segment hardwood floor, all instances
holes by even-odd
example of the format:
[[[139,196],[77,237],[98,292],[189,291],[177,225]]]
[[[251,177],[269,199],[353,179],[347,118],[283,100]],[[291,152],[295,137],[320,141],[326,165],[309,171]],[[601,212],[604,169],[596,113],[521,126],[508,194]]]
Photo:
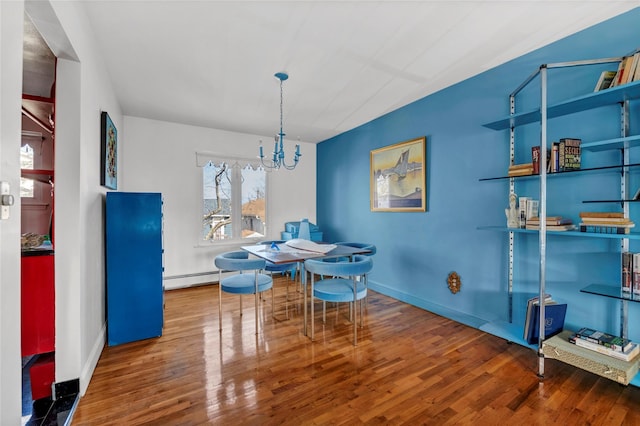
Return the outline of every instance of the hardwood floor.
[[[207,424],[226,425],[325,424],[346,425],[369,424],[468,424],[479,425],[536,424],[625,425],[640,424],[640,388],[624,386],[553,360],[546,360],[546,377],[541,383],[536,376],[537,355],[534,351],[371,291],[366,308],[364,328],[359,329],[359,345],[353,348],[346,304],[337,315],[333,307],[328,309],[326,326],[321,323],[321,305],[317,304],[316,341],[312,342],[302,334],[302,297],[290,287],[289,320],[284,315],[284,277],[276,280],[276,321],[271,316],[269,292],[261,303],[261,333],[256,336],[254,330],[253,298],[245,297],[243,318],[238,315],[238,296],[223,295],[223,331],[218,331],[217,286],[213,285],[165,292],[165,324],[163,337],[105,348],[86,393],[80,401],[72,421],[72,425],[196,425]]]

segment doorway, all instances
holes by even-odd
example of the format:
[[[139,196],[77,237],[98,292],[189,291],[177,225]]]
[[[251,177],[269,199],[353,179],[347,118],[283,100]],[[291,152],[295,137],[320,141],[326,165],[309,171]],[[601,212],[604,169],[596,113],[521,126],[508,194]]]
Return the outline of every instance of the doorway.
[[[55,80],[56,58],[25,12],[23,28],[22,131],[20,154],[21,179],[20,183],[21,215],[21,343],[22,365],[22,424],[42,423],[53,404],[52,385],[55,381],[55,292],[54,269],[54,180],[55,124]]]

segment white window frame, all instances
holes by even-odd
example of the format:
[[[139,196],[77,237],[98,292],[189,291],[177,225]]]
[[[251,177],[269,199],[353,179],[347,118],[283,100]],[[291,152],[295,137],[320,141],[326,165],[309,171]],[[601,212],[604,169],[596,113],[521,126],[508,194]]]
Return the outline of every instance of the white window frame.
[[[198,237],[198,246],[245,244],[253,244],[265,239],[268,227],[269,214],[266,214],[266,220],[264,226],[265,236],[260,237],[246,238],[242,238],[242,169],[249,165],[255,169],[263,169],[258,159],[254,158],[236,157],[206,152],[196,152],[196,164],[198,168],[202,168],[211,163],[215,164],[226,163],[230,166],[232,172],[231,191],[231,208],[232,230],[232,237],[221,240],[206,240],[201,237],[202,223],[202,215],[199,215],[200,219]],[[264,190],[265,204],[265,208],[267,208],[268,202],[269,173],[265,171],[265,186]],[[201,187],[200,194],[200,202],[201,206],[200,211],[204,211],[204,199],[202,196],[204,188]],[[203,171],[200,169],[200,178],[201,186],[203,181],[202,176]]]

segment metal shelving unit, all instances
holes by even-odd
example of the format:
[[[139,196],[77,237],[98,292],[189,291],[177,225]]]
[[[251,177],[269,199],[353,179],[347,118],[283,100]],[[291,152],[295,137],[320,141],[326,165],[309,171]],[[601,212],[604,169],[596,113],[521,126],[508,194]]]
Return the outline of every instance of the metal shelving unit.
[[[628,187],[628,170],[640,164],[630,164],[628,148],[640,143],[640,135],[629,135],[629,100],[640,99],[640,82],[634,82],[572,98],[551,105],[547,105],[548,77],[548,69],[565,68],[620,62],[622,57],[549,64],[543,64],[509,95],[510,115],[485,125],[488,129],[509,131],[510,164],[514,164],[516,139],[515,130],[518,126],[535,123],[540,124],[540,175],[511,177],[504,176],[480,179],[482,181],[509,179],[509,194],[514,193],[516,181],[520,179],[539,179],[540,202],[539,206],[540,230],[513,229],[502,226],[484,226],[477,229],[507,232],[509,237],[508,282],[509,310],[509,322],[512,323],[513,278],[514,256],[514,234],[519,233],[537,233],[539,240],[539,296],[542,301],[546,292],[546,256],[547,236],[559,236],[616,239],[620,241],[620,252],[628,250],[630,240],[640,239],[640,233],[620,234],[605,234],[571,231],[547,231],[547,179],[575,173],[592,173],[600,171],[615,171],[620,173],[620,200],[587,200],[582,202],[620,203],[624,212],[625,217],[629,217],[629,203],[637,200],[629,200]],[[620,104],[620,137],[596,141],[583,141],[581,147],[583,151],[592,151],[621,150],[621,164],[572,171],[547,174],[547,120],[616,104]],[[539,79],[540,89],[540,103],[538,108],[520,112],[516,110],[516,96],[533,81]],[[543,378],[545,356],[543,352],[545,310],[542,304],[540,308],[539,338],[537,346],[538,358],[538,375]],[[627,299],[618,297],[621,302],[620,323],[622,336],[627,337]],[[598,288],[590,286],[581,291],[612,297]]]

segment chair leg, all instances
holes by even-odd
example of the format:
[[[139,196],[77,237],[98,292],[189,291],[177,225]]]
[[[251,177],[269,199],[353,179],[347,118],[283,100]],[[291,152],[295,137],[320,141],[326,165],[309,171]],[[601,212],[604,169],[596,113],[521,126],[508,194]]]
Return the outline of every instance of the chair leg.
[[[287,280],[286,285],[286,290],[285,309],[285,314],[287,319],[289,319],[288,310],[289,292],[289,280]],[[293,271],[292,274],[293,276]]]
[[[357,282],[355,277],[354,276],[353,283],[353,301],[350,305],[350,313],[353,312],[353,345],[357,347],[357,310],[355,305],[357,302]]]
[[[255,334],[258,334],[259,331],[258,326],[258,312],[259,300],[259,296],[258,292],[255,292],[255,308],[254,312],[255,316]]]
[[[311,340],[314,341],[314,326],[315,322],[314,307],[314,275],[312,272],[311,277],[311,291],[310,295],[311,313]],[[306,300],[304,302],[306,305]]]
[[[323,306],[323,323],[326,323],[326,301],[324,301],[322,302]]]
[[[243,299],[241,294],[240,296],[240,314],[241,318],[243,314]]]
[[[221,287],[222,287],[220,273],[219,276],[219,301],[218,305],[219,311],[219,330],[221,333],[222,329],[222,291]]]
[[[353,331],[354,335],[353,340],[353,345],[356,346],[357,346],[357,311],[354,306],[354,308],[353,310],[355,318],[353,320]],[[357,302],[353,302],[354,304]]]

